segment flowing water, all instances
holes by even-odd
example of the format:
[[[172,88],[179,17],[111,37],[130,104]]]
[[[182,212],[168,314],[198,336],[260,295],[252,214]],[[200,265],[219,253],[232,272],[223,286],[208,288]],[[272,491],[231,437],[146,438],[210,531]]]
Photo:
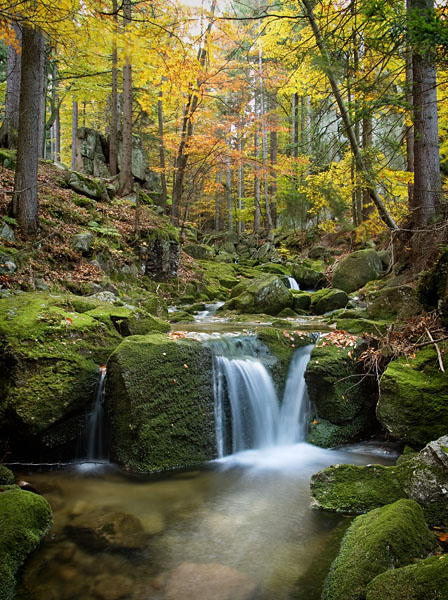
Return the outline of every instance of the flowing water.
[[[85,434],[80,441],[77,453],[80,461],[84,461],[88,463],[97,463],[108,462],[108,452],[105,433],[105,424],[104,405],[106,376],[107,372],[106,366],[101,366],[99,379],[96,390],[95,399],[90,412],[86,415]]]
[[[300,287],[297,281],[292,277],[288,277],[289,288],[295,290],[300,290]]]
[[[374,444],[332,451],[320,449],[304,442],[307,400],[303,374],[311,348],[306,347],[297,351],[292,361],[282,401],[278,399],[269,371],[270,355],[254,338],[238,337],[214,341],[218,447],[221,458],[198,470],[143,478],[132,478],[109,464],[88,473],[77,467],[45,473],[34,472],[21,474],[51,502],[56,523],[41,548],[28,562],[17,598],[23,600],[234,600],[238,597],[228,590],[249,588],[254,593],[237,598],[263,600],[317,600],[320,596],[323,574],[328,568],[329,548],[334,554],[341,535],[340,518],[310,509],[309,478],[315,472],[333,463],[391,462],[391,455]],[[143,528],[119,549],[109,545],[98,546],[88,532],[93,522],[100,523],[103,517],[123,528],[123,541],[126,537],[126,519],[138,518]],[[218,581],[218,591],[210,592],[211,581]],[[231,440],[231,453],[225,456]]]

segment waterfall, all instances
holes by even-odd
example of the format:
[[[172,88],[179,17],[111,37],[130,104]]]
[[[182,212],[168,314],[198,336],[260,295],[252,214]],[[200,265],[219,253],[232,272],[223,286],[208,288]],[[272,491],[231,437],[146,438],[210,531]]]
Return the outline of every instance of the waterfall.
[[[297,281],[293,277],[289,277],[287,278],[288,280],[289,288],[293,290],[300,290],[300,287]]]
[[[306,417],[308,410],[308,402],[304,374],[313,345],[308,345],[296,351],[290,366],[282,403],[279,402],[272,378],[265,365],[268,353],[265,347],[253,337],[222,340],[220,344],[213,344],[215,356],[214,363],[214,384],[217,449],[218,457],[223,457],[230,448],[233,454],[251,448],[259,449],[292,444],[304,440],[306,433]],[[231,445],[226,431],[231,428]]]
[[[107,462],[107,452],[105,447],[104,432],[104,405],[103,407],[105,392],[106,366],[100,366],[100,376],[97,387],[95,400],[91,412],[86,416],[85,437],[85,458],[86,462]]]

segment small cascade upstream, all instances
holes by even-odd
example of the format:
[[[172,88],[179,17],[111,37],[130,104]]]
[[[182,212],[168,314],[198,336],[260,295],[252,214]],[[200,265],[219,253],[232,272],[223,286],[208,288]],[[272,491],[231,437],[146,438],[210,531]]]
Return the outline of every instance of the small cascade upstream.
[[[291,277],[288,277],[289,288],[293,290],[300,290],[300,287],[298,283],[295,278]]]
[[[216,430],[218,456],[221,458],[231,450],[232,454],[250,449],[260,449],[294,444],[305,440],[308,403],[304,374],[313,345],[308,345],[297,350],[292,360],[287,379],[282,403],[279,402],[272,378],[260,355],[263,351],[254,339],[251,343],[248,338],[237,338],[227,342],[227,346],[214,346],[215,355],[214,376]],[[231,445],[228,439],[229,432],[226,424],[231,421]],[[230,404],[230,417],[225,410]]]
[[[97,387],[95,399],[91,412],[87,414],[86,419],[84,447],[82,451],[81,461],[91,463],[108,462],[108,456],[104,432],[105,428],[104,409],[105,385],[107,371],[106,366],[100,366],[100,375]]]

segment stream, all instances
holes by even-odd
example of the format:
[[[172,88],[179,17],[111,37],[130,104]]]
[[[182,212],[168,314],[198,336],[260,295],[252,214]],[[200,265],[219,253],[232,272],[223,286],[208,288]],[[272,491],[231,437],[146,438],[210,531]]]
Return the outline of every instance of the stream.
[[[233,336],[213,341],[215,357],[215,405],[218,459],[193,470],[138,477],[131,477],[114,465],[87,462],[45,471],[34,470],[18,473],[49,500],[54,513],[54,527],[40,548],[28,561],[16,596],[19,600],[312,600],[320,598],[323,578],[335,553],[347,519],[310,509],[309,481],[312,474],[334,463],[368,464],[375,463],[389,464],[397,457],[387,449],[374,442],[333,450],[324,450],[304,442],[307,400],[303,376],[312,346],[299,349],[292,360],[283,398],[280,402],[263,361],[263,352],[253,341],[243,337]],[[106,535],[112,521],[121,544],[100,543],[92,531],[103,519],[109,523],[102,528]]]

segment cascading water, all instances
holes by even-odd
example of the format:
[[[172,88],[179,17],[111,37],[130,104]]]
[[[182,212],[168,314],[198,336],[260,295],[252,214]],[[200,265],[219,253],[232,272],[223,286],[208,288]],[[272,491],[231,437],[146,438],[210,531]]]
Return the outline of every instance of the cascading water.
[[[230,420],[232,437],[231,450],[233,454],[250,448],[257,449],[293,444],[305,440],[308,405],[304,373],[313,345],[308,345],[297,350],[292,360],[287,379],[282,403],[280,405],[271,375],[260,358],[260,353],[266,355],[266,349],[249,338],[237,338],[232,340],[227,340],[227,344],[214,345],[215,358],[214,374],[216,432],[218,457],[223,457],[231,449],[227,439],[226,422]],[[230,404],[230,417],[226,419],[226,400]]]
[[[288,277],[289,288],[293,290],[300,290],[300,287],[297,281],[292,277]]]
[[[91,412],[86,416],[85,437],[85,457],[82,459],[87,462],[107,462],[107,452],[105,447],[104,430],[104,409],[105,383],[107,371],[105,366],[100,366],[100,375],[97,387],[95,400]]]

